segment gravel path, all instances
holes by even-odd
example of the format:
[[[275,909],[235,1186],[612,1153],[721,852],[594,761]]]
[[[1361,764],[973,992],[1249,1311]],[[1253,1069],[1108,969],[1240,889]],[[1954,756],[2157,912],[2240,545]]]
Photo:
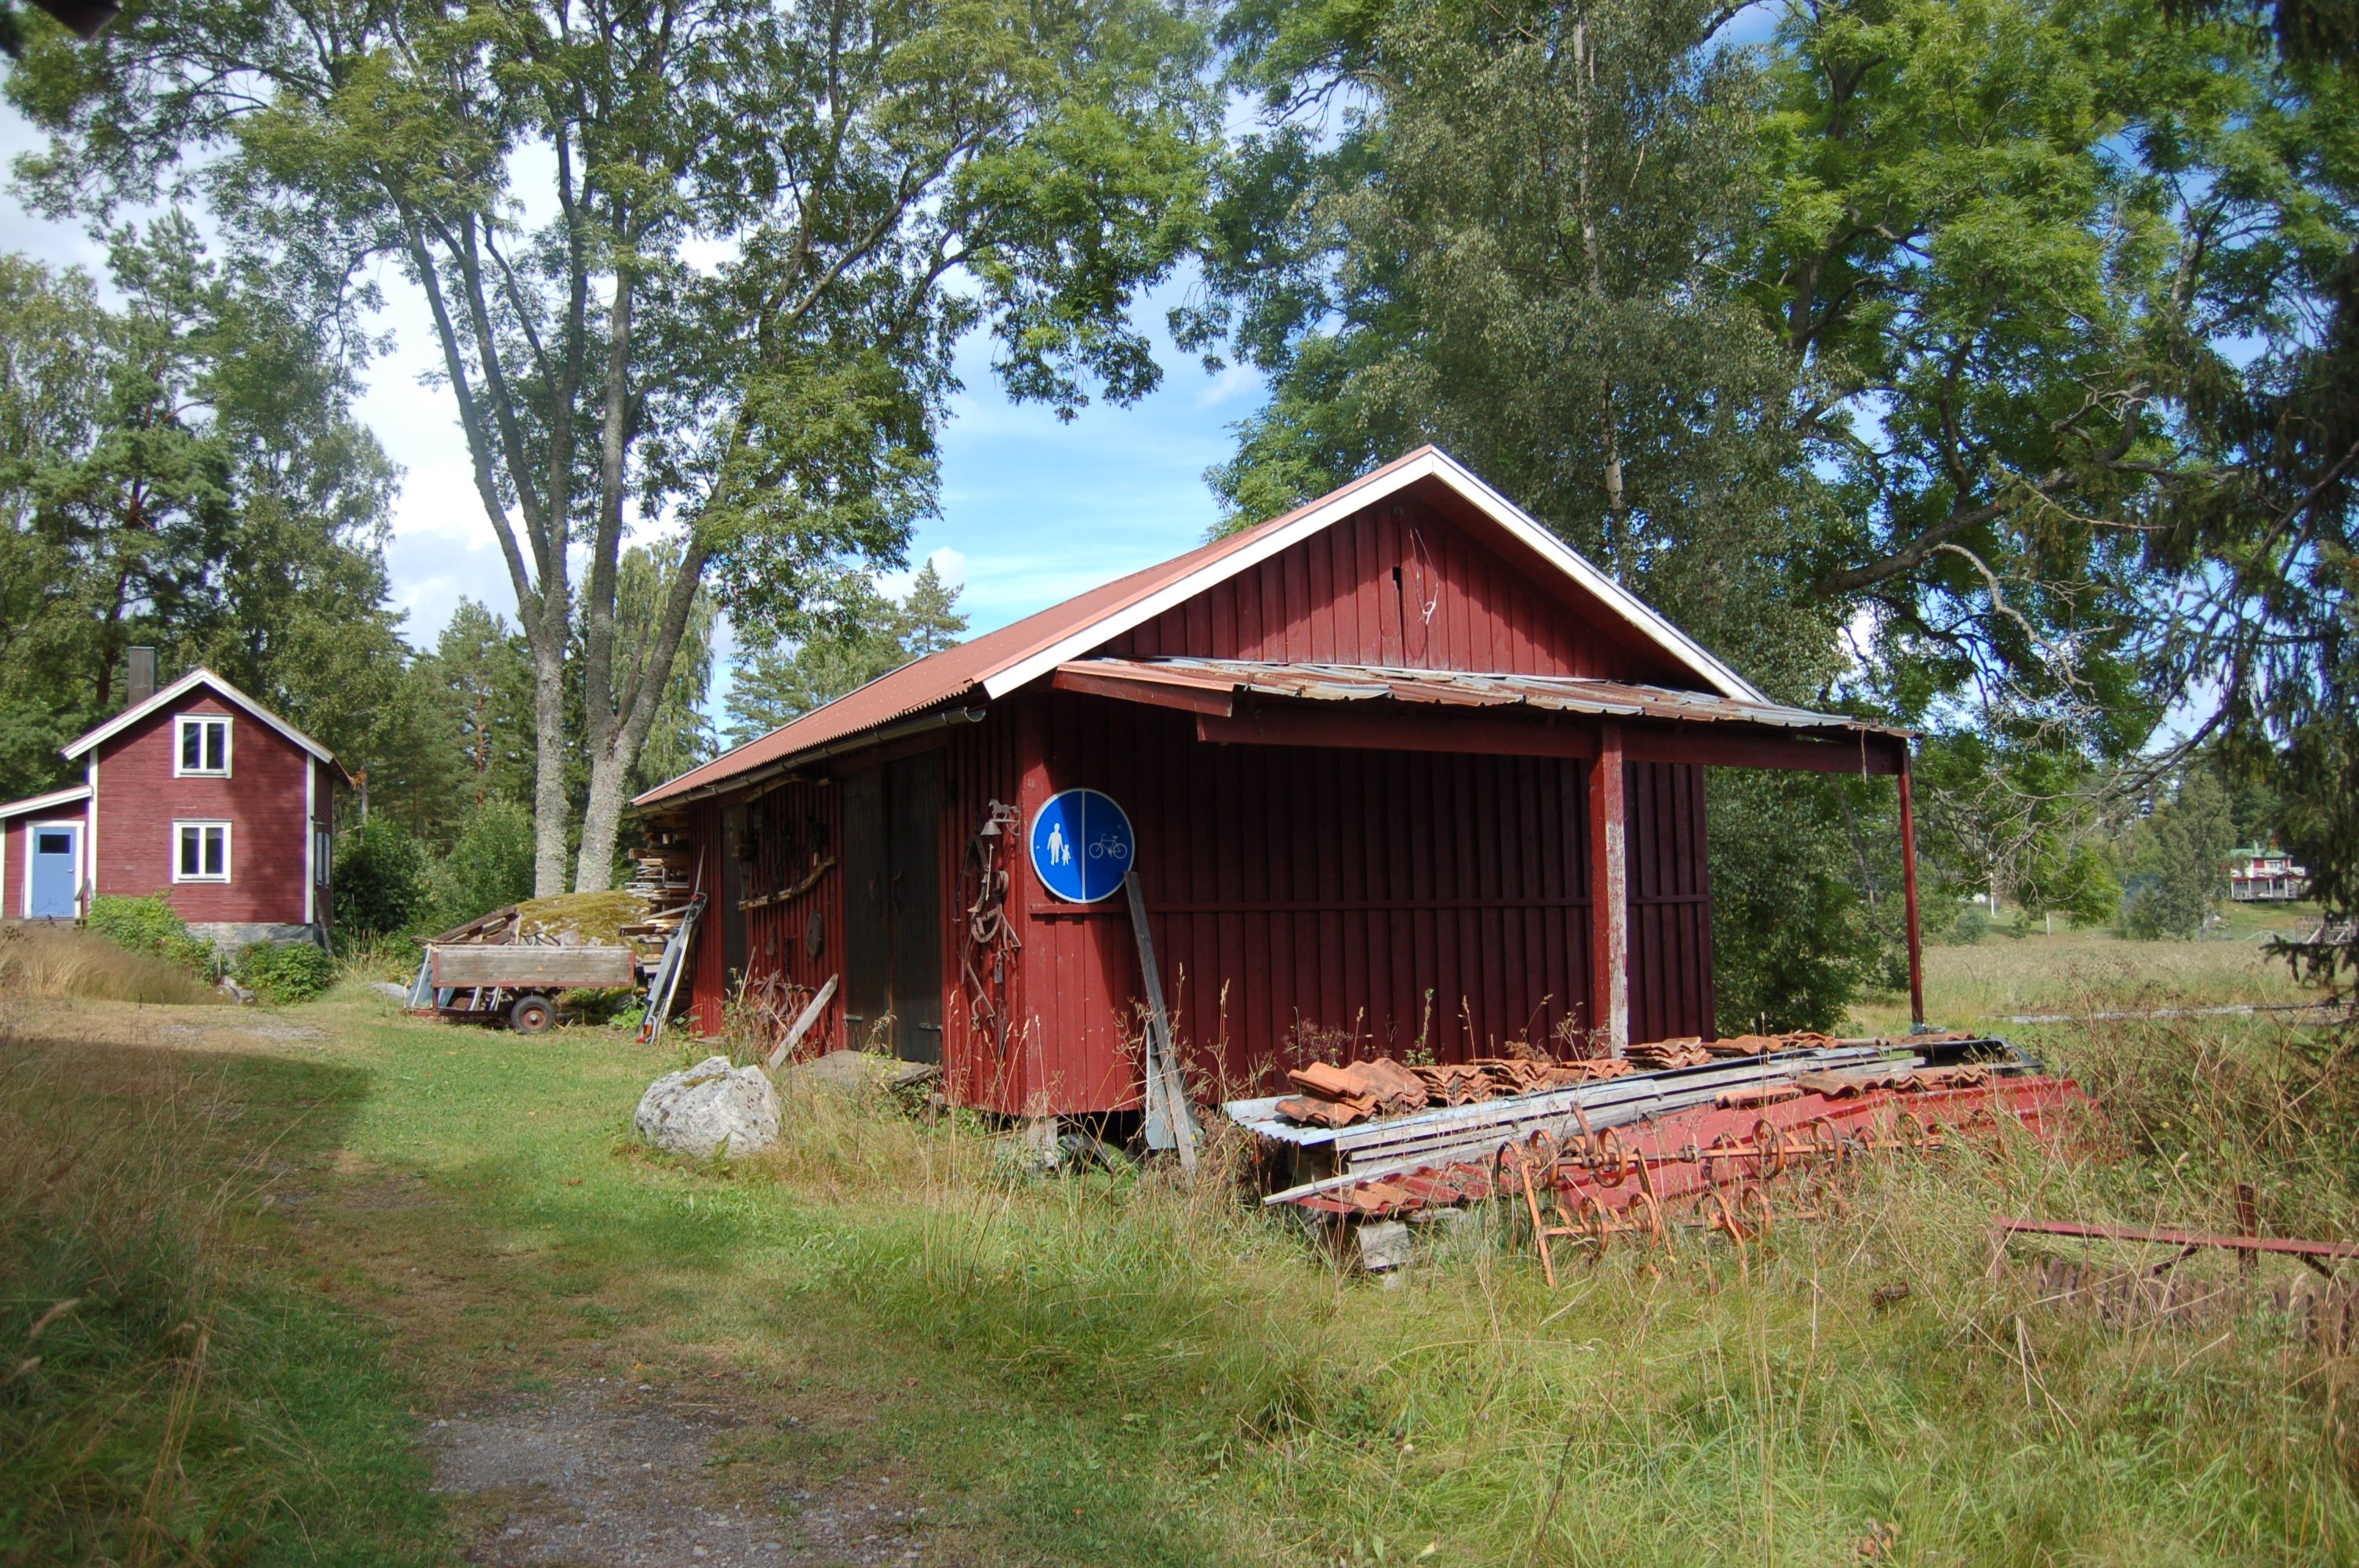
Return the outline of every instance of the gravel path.
[[[816,1491],[772,1490],[747,1500],[743,1481],[723,1487],[711,1467],[716,1439],[748,1427],[753,1419],[685,1392],[675,1398],[649,1387],[600,1382],[567,1386],[532,1404],[434,1422],[426,1436],[435,1468],[434,1489],[464,1505],[454,1511],[471,1541],[470,1561],[497,1564],[678,1565],[681,1568],[778,1568],[782,1565],[897,1564],[927,1557],[926,1510],[916,1505],[909,1478],[886,1475],[845,1476]]]

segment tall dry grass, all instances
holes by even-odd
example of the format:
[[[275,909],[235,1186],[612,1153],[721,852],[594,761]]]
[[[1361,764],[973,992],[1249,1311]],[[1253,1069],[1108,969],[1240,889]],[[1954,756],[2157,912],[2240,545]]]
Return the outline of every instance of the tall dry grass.
[[[103,937],[74,928],[9,925],[0,927],[0,992],[50,998],[67,998],[155,1004],[199,1004],[223,1000],[218,989],[178,967],[148,955],[131,952]]]
[[[221,1108],[218,1098],[168,1065],[136,1066],[27,1052],[0,1041],[0,1554],[11,1561],[204,1561],[220,1543],[220,1520],[191,1484],[191,1467],[208,1451],[230,1446],[212,1347],[223,1280],[214,1235],[233,1191],[196,1158]],[[60,1110],[100,1085],[60,1081],[78,1070],[101,1079],[119,1115],[90,1119]]]
[[[1236,1184],[1233,1152],[1194,1187],[1157,1173],[1037,1176],[1014,1142],[974,1120],[914,1121],[882,1103],[790,1097],[780,1149],[743,1167],[776,1183],[794,1206],[794,1247],[885,1328],[1064,1419],[1105,1490],[1093,1506],[1125,1507],[1121,1436],[1138,1435],[1175,1490],[1206,1499],[1204,1560],[1815,1564],[1878,1557],[1914,1563],[2194,1562],[2338,1563],[2359,1560],[2359,1408],[2350,1360],[2299,1344],[2254,1301],[2190,1324],[2123,1323],[2043,1301],[2027,1267],[1990,1274],[1989,1219],[1997,1213],[2134,1222],[2211,1217],[2226,1188],[2147,1130],[2166,1120],[2235,1130],[2234,1166],[2274,1194],[2323,1183],[2318,1209],[2282,1206],[2283,1221],[2352,1228],[2352,1192],[2329,1178],[2351,1147],[2350,1100],[2321,1089],[2327,1064],[2293,1065],[2222,1030],[2197,1050],[2186,1028],[2108,1033],[2071,1064],[2121,1106],[2063,1152],[2020,1136],[1866,1166],[1849,1182],[1840,1215],[1782,1225],[1754,1247],[1681,1228],[1667,1248],[1565,1260],[1563,1287],[1549,1291],[1511,1211],[1436,1225],[1408,1278],[1382,1284],[1343,1270],[1321,1225],[1259,1208]],[[2234,1261],[2199,1258],[2181,1268],[2234,1278]]]
[[[433,1507],[401,1425],[402,1398],[370,1333],[319,1296],[275,1275],[266,1193],[331,1130],[322,1119],[353,1087],[316,1064],[257,1063],[72,1041],[27,1040],[0,1014],[0,1564],[243,1565],[445,1561],[432,1544]]]

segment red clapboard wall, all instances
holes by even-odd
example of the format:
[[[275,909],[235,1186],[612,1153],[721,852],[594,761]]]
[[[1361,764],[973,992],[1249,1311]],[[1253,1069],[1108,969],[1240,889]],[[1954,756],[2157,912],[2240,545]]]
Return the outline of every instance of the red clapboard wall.
[[[306,811],[306,772],[318,766],[308,753],[249,714],[201,688],[99,745],[95,888],[107,896],[164,892],[183,918],[194,922],[263,922],[295,925],[306,922],[306,853],[310,829]],[[176,717],[184,714],[223,715],[232,719],[231,777],[175,777]],[[228,883],[173,881],[176,821],[230,822],[232,879]],[[322,772],[316,797],[323,817],[330,786]]]

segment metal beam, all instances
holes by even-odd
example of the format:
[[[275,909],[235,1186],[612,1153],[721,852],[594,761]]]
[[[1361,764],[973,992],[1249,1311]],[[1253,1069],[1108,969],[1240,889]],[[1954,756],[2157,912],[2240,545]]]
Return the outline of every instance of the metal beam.
[[[1912,1024],[1920,1026],[1925,1023],[1919,908],[1911,779],[1907,753],[1904,748],[1897,774],[1899,825],[1902,856],[1904,906]]]

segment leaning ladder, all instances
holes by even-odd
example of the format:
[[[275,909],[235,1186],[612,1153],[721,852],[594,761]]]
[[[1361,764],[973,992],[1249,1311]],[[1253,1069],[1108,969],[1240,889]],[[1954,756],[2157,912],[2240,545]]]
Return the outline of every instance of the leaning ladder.
[[[706,897],[699,892],[684,909],[679,925],[668,938],[656,973],[649,982],[647,1008],[637,1040],[641,1045],[654,1045],[659,1042],[686,962],[690,945],[700,916],[706,904]]]

